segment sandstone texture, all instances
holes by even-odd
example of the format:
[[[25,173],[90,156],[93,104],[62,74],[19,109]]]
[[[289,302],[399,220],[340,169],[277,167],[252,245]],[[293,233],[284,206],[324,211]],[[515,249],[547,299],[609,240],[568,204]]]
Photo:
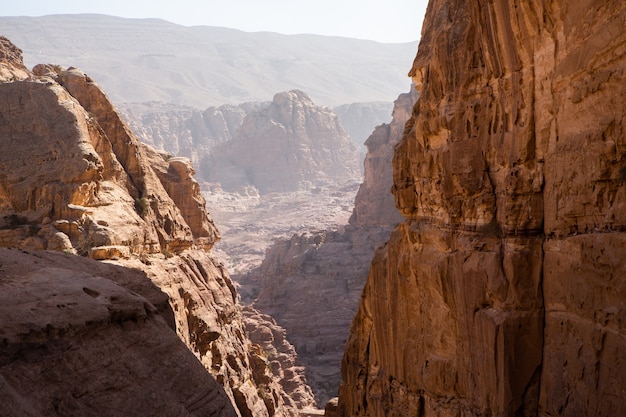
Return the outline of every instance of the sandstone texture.
[[[299,414],[295,402],[285,403],[286,394],[274,378],[266,356],[247,337],[236,289],[225,268],[209,250],[219,238],[187,159],[168,157],[139,142],[95,82],[78,69],[39,64],[27,78],[11,77],[0,83],[0,199],[0,246],[16,249],[3,253],[0,281],[3,296],[0,332],[0,386],[12,407],[7,415],[185,415],[290,416]],[[3,57],[15,57],[18,50],[2,37]],[[24,69],[3,58],[14,75]],[[138,404],[125,405],[134,397]]]
[[[358,151],[340,124],[335,114],[329,109],[315,105],[303,91],[294,90],[276,94],[270,105],[246,117],[234,138],[213,148],[211,157],[206,163],[208,171],[206,175],[207,181],[221,184],[223,190],[232,191],[244,186],[254,186],[263,194],[274,192],[288,192],[312,188],[329,182],[343,181],[360,177]]]
[[[166,415],[197,416],[238,416],[225,392],[168,325],[165,318],[173,315],[166,296],[140,271],[51,251],[30,252],[14,249],[0,249],[0,416],[143,416]]]
[[[396,205],[405,218],[374,258],[344,356],[338,410],[342,416],[610,416],[626,414],[624,390],[626,286],[624,220],[626,216],[625,160],[626,56],[626,4],[622,1],[586,1],[575,4],[564,1],[527,2],[498,0],[469,3],[435,0],[429,3],[421,42],[411,73],[420,97],[393,159]]]
[[[296,348],[299,362],[305,366],[307,381],[313,390],[320,407],[336,395],[340,380],[340,366],[350,324],[356,311],[361,291],[367,276],[367,269],[376,248],[384,242],[393,228],[402,218],[395,208],[393,197],[390,191],[393,182],[391,165],[394,145],[399,142],[417,96],[416,92],[401,95],[395,103],[392,122],[378,126],[366,142],[368,153],[365,160],[365,177],[354,200],[354,211],[349,221],[333,229],[293,234],[291,238],[278,240],[267,251],[261,266],[251,271],[234,277],[241,285],[244,296],[251,293],[248,299],[259,310],[272,316],[287,332],[287,337]]]

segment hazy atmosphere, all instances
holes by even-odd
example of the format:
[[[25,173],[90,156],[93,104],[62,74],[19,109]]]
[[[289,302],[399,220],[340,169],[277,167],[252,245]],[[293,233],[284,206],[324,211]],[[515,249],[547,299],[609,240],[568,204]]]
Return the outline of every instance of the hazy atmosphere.
[[[309,1],[275,0],[261,2],[254,0],[205,1],[197,0],[169,1],[153,1],[143,0],[137,1],[113,0],[105,2],[89,2],[74,0],[65,0],[50,2],[28,0],[3,4],[1,14],[5,16],[39,16],[53,14],[95,13],[134,18],[158,18],[187,26],[201,25],[227,27],[253,32],[258,31],[268,31],[286,34],[299,34],[306,33],[374,40],[381,42],[409,42],[419,39],[421,24],[428,0],[390,0],[385,2],[369,0],[355,0],[337,1],[331,0]]]
[[[9,2],[0,9],[0,416],[101,417],[208,416],[231,417],[399,417],[410,416],[521,417],[626,416],[626,59],[626,1],[422,0],[234,0],[124,1],[26,0]]]

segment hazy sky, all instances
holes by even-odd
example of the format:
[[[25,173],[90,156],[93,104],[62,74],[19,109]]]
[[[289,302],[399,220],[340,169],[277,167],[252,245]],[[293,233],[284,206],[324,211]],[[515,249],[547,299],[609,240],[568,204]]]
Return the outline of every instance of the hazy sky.
[[[97,13],[136,18],[160,18],[183,25],[203,25],[229,27],[249,31],[269,31],[287,34],[308,33],[369,39],[385,42],[407,42],[419,39],[423,17],[428,0],[244,0],[104,0],[98,1],[76,0],[21,0],[4,2],[0,10],[0,16],[38,16],[52,14]]]

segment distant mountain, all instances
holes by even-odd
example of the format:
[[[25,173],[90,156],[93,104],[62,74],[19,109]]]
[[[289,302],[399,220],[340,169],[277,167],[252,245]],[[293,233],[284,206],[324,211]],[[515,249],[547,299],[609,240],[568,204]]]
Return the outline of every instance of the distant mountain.
[[[235,133],[232,140],[219,143],[212,148],[208,159],[201,161],[200,167],[207,181],[220,184],[225,191],[235,191],[243,187],[254,186],[263,194],[273,192],[289,192],[318,187],[329,182],[343,182],[360,177],[358,151],[341,125],[336,115],[328,108],[315,105],[304,92],[297,90],[275,94],[272,102],[265,107],[244,117],[240,128]]]
[[[371,41],[313,35],[284,35],[266,32],[248,33],[237,30],[207,26],[187,27],[155,19],[130,19],[101,15],[54,15],[41,17],[0,17],[0,33],[8,37],[23,50],[27,67],[43,62],[80,67],[100,83],[115,103],[159,101],[202,108],[209,106],[266,100],[277,92],[297,89],[306,91],[317,104],[331,107],[346,103],[381,101],[392,102],[399,91],[405,91],[410,82],[406,75],[418,43],[386,44]]]

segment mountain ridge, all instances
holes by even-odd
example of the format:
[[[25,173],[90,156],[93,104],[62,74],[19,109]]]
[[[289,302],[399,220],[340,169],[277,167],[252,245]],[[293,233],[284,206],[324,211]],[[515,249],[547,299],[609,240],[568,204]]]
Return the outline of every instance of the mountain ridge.
[[[406,72],[417,43],[385,44],[374,41],[318,35],[285,35],[269,32],[245,32],[235,29],[205,26],[186,27],[162,20],[118,18],[105,15],[89,14],[85,15],[51,15],[40,17],[0,17],[0,31],[22,48],[27,66],[43,62],[77,66],[98,79],[114,103],[160,101],[205,108],[210,105],[237,104],[248,101],[264,101],[277,92],[299,89],[307,92],[315,102],[329,107],[354,102],[393,101],[397,91],[404,91],[409,82]]]

